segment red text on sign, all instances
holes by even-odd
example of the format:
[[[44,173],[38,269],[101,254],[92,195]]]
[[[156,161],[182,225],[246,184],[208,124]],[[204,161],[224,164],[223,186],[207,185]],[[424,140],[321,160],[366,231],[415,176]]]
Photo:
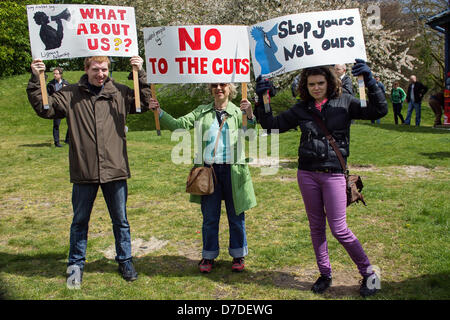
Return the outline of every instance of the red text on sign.
[[[226,74],[234,74],[232,73],[241,74],[248,74],[250,69],[249,66],[249,59],[225,59],[217,58],[213,60],[212,66],[212,70],[215,75]]]
[[[185,28],[178,28],[179,47],[180,51],[186,51],[186,44],[193,50],[201,50],[202,46],[201,29],[198,27],[194,29],[194,39],[192,39],[188,32]],[[215,28],[207,30],[204,36],[204,44],[207,50],[216,50],[220,48],[221,44],[221,33]]]
[[[125,20],[124,15],[125,17],[126,10],[120,9],[117,10],[117,15],[116,14],[114,9],[110,9],[107,11],[104,9],[95,8],[91,8],[83,9],[85,8],[80,8],[80,13],[83,19],[94,19],[94,18],[98,20],[102,19],[107,20],[117,20],[117,16],[120,16],[120,20]]]
[[[204,57],[177,57],[179,58],[175,58],[175,60],[178,64],[179,70],[179,74],[207,74],[207,66],[208,58]],[[187,71],[185,71],[185,66],[186,68]]]
[[[99,47],[98,39],[94,38],[96,39],[87,39],[87,43],[90,50],[97,50]],[[108,51],[110,48],[109,39],[107,38],[101,38],[100,41],[102,45],[100,45],[100,49],[104,51]]]
[[[120,35],[123,31],[123,35],[127,36],[130,25],[126,24],[114,24],[104,23],[100,25],[96,23],[92,23],[88,24],[80,23],[78,26],[77,31],[77,35],[85,34],[99,34],[101,33],[105,35],[108,35],[112,33],[114,35]]]
[[[160,74],[166,74],[168,70],[168,64],[166,59],[164,58],[157,60],[157,58],[149,58],[149,61],[151,65],[153,75],[157,73],[157,69]]]

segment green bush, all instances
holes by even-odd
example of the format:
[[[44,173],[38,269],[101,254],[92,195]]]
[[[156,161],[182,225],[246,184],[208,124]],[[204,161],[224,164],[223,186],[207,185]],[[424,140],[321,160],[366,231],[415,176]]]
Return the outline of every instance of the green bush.
[[[25,3],[30,4],[34,1],[20,1],[4,1],[0,2],[0,77],[16,74],[22,74],[28,71],[31,60],[30,44],[29,39],[27,16]],[[38,3],[49,3],[49,0],[43,0]]]

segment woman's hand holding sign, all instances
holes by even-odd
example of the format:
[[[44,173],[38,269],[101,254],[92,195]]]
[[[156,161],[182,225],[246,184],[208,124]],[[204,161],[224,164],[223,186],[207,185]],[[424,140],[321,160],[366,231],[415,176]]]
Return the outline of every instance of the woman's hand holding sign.
[[[371,71],[369,67],[364,60],[360,59],[355,59],[355,63],[356,62],[352,68],[352,72],[353,76],[358,76],[362,75],[364,79],[365,85],[368,87],[372,87],[370,86],[376,85],[376,81],[373,77]]]
[[[352,75],[358,78],[358,84],[361,104],[362,108],[367,106],[365,91],[364,83],[368,88],[376,84],[376,80],[372,76],[371,70],[367,65],[365,61],[361,59],[355,59],[355,64],[352,68]]]
[[[159,115],[161,112],[161,110],[158,100],[154,98],[150,98],[149,103],[149,108],[153,111],[157,111]]]
[[[246,98],[245,100],[241,100],[240,105],[240,110],[244,112],[245,112],[246,116],[248,119],[252,119],[253,117],[253,113],[251,104]]]

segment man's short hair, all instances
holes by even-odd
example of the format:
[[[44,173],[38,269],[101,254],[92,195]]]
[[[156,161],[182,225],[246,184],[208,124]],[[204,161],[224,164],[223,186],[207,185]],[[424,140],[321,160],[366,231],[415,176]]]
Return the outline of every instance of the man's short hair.
[[[107,62],[108,64],[108,69],[110,69],[110,59],[106,56],[92,56],[94,57],[89,57],[85,58],[84,63],[84,65],[85,69],[89,69],[91,62],[94,61],[100,63]]]
[[[56,67],[52,70],[54,71],[58,71],[61,76],[63,73],[63,69],[60,67]]]

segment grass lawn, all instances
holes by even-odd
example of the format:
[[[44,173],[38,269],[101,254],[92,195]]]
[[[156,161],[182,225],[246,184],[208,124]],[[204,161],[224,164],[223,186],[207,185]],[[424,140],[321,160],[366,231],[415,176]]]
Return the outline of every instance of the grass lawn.
[[[329,251],[333,272],[333,286],[323,295],[315,295],[309,291],[318,274],[310,238],[307,218],[296,180],[296,156],[300,132],[291,131],[280,136],[280,158],[285,160],[275,175],[261,175],[261,167],[251,167],[258,206],[247,212],[246,221],[249,250],[244,273],[231,273],[231,259],[228,253],[228,225],[224,215],[220,227],[221,252],[211,275],[201,275],[196,265],[201,257],[201,213],[198,205],[190,203],[183,187],[191,165],[176,165],[170,161],[172,149],[177,143],[165,129],[159,138],[154,131],[140,130],[131,126],[128,135],[128,151],[132,176],[129,180],[128,216],[131,227],[135,265],[140,279],[128,284],[118,274],[113,250],[114,240],[109,215],[100,191],[94,206],[90,224],[86,266],[81,290],[66,289],[65,274],[69,243],[69,231],[72,215],[68,162],[68,146],[54,148],[52,136],[52,121],[39,118],[29,105],[25,90],[29,75],[0,79],[0,241],[0,298],[7,299],[245,299],[335,299],[352,300],[361,299],[358,292],[360,275],[347,253],[328,230]],[[363,191],[368,205],[352,205],[348,210],[347,222],[362,244],[372,263],[381,270],[382,291],[371,299],[450,299],[450,238],[449,228],[450,206],[450,131],[432,129],[433,115],[424,102],[422,127],[394,126],[392,108],[378,126],[367,121],[358,121],[351,127],[351,172],[362,175],[365,186]],[[76,82],[81,73],[67,72],[69,82]],[[122,82],[132,85],[123,72],[114,74]],[[61,126],[61,138],[65,134],[67,126],[64,119]],[[130,123],[138,116],[132,115]]]

